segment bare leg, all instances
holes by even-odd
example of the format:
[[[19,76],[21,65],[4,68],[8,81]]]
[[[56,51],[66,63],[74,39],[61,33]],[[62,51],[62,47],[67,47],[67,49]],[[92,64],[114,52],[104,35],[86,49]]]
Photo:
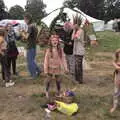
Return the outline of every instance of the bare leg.
[[[53,76],[48,75],[47,77],[46,88],[46,96],[48,99],[49,95],[49,90],[52,77]]]
[[[58,96],[60,95],[61,89],[61,78],[58,74],[58,76],[56,76],[56,83]]]
[[[118,106],[119,100],[119,98],[120,94],[119,96],[120,90],[120,88],[117,84],[114,89],[115,95],[114,93],[113,102],[113,106],[111,110],[109,111],[112,113],[115,111]]]

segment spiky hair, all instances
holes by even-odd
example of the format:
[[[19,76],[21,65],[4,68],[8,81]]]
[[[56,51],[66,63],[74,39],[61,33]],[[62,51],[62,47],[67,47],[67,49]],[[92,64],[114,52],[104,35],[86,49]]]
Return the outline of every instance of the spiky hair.
[[[80,26],[82,23],[82,19],[80,15],[76,14],[76,16],[73,16],[73,24],[78,24]]]

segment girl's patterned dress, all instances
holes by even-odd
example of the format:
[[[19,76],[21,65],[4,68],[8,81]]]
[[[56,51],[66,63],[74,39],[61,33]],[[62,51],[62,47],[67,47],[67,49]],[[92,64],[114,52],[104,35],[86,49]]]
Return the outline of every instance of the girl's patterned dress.
[[[50,49],[47,49],[45,56],[44,65],[44,73],[47,73],[48,74],[46,86],[46,90],[48,93],[50,85],[52,79],[55,79],[56,80],[56,84],[58,92],[60,92],[61,86],[60,87],[61,79],[61,75],[66,71],[68,71],[67,66],[67,64],[63,50],[61,49],[62,54],[61,59],[58,53],[57,49],[52,49],[52,56],[51,53]]]

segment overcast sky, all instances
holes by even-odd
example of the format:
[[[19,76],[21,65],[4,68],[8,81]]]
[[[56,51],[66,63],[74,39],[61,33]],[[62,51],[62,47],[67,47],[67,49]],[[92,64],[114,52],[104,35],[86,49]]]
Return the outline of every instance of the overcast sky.
[[[63,0],[43,0],[43,1],[47,6],[46,11],[49,12],[50,12],[55,9],[61,7],[63,2],[65,1]],[[4,0],[5,4],[8,8],[8,9],[12,6],[17,5],[15,4],[22,6],[23,8],[26,4],[26,1],[28,0]]]

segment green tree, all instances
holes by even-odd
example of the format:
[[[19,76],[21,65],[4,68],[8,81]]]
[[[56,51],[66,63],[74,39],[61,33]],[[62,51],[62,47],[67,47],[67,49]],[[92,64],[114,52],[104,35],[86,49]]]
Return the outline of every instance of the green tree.
[[[0,0],[0,20],[8,18],[9,16],[8,12],[6,12],[5,8],[6,10],[6,8],[3,0]]]
[[[103,17],[104,8],[103,10],[104,6],[103,8],[104,4],[104,0],[66,0],[64,3],[64,5],[69,7],[72,8],[76,7],[81,10],[85,13],[92,17],[100,19],[104,18]]]
[[[12,7],[11,7],[9,11],[9,12],[11,19],[23,19],[24,14],[24,10],[21,6],[17,5],[16,5]]]
[[[38,23],[39,24],[41,20],[46,14],[45,10],[46,6],[43,2],[42,0],[27,0],[26,8],[25,6],[26,12],[27,12],[31,14],[32,14],[32,15],[34,22]]]
[[[105,0],[105,20],[107,21],[111,19],[118,18],[120,18],[120,0]]]
[[[0,9],[5,9],[5,5],[3,0],[0,0]]]
[[[120,0],[67,0],[64,2],[64,6],[68,6],[68,7],[72,8],[76,7],[81,10],[85,13],[88,14],[88,15],[98,19],[101,19],[107,21],[111,19],[118,18],[120,18]]]

